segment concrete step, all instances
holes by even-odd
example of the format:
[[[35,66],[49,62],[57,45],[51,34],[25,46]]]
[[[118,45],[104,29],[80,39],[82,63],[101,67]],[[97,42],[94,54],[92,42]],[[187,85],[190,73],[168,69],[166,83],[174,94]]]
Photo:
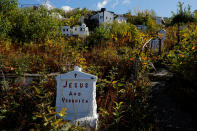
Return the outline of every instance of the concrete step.
[[[173,77],[173,73],[170,72],[164,68],[160,68],[159,70],[158,68],[156,72],[148,73],[149,79],[152,81],[164,81],[168,80]]]

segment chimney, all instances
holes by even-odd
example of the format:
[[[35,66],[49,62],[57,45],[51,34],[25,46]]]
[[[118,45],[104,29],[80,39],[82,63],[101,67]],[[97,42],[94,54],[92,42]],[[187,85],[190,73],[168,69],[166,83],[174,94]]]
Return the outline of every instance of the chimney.
[[[101,8],[102,13],[103,12],[106,11],[106,8]]]

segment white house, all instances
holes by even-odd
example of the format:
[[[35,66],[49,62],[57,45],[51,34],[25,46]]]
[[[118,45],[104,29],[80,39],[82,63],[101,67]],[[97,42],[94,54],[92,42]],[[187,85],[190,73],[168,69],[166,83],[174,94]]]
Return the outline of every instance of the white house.
[[[72,28],[69,27],[71,26],[63,26],[61,29],[62,35],[65,36],[75,36],[84,37],[89,36],[89,31],[88,26],[87,28],[85,23],[84,23],[80,26],[75,26]]]
[[[160,25],[165,23],[163,18],[162,17],[158,17],[157,15],[156,20],[156,24],[160,24]]]
[[[103,22],[106,23],[112,23],[114,20],[114,12],[112,12],[106,11],[106,8],[101,8],[101,11],[100,11],[96,14],[90,17],[92,18],[89,19],[94,19],[98,20],[99,24],[102,24]]]
[[[71,26],[63,26],[61,29],[62,35],[65,36],[71,36],[71,32],[73,32],[70,30],[73,30],[69,27]]]
[[[72,31],[72,35],[77,35],[81,37],[89,36],[89,31],[88,26],[87,28],[85,23],[84,22],[81,26],[77,26],[73,27]]]
[[[121,15],[117,15],[115,18],[115,22],[116,21],[119,23],[127,23],[127,18]]]

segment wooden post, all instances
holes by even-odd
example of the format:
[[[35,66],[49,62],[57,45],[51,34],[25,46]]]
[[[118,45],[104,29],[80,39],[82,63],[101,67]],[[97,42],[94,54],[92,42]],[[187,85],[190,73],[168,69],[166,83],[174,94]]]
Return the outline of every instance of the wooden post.
[[[140,55],[136,54],[136,58],[135,69],[135,80],[139,79],[138,78],[138,68],[139,56]]]
[[[162,42],[161,38],[159,38],[159,55],[161,55],[161,50]]]

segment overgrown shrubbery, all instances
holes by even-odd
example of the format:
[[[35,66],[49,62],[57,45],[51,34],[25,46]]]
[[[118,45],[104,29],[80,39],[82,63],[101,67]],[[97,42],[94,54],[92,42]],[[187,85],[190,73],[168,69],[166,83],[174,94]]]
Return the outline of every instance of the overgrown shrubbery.
[[[54,18],[50,12],[44,8],[41,7],[36,10],[33,8],[22,9],[18,9],[12,19],[13,19],[12,28],[11,32],[9,34],[10,38],[15,41],[15,40],[18,42],[40,42],[44,42],[48,40],[56,37],[60,25],[60,21],[57,20],[59,19],[54,19]]]
[[[185,25],[185,29],[182,29],[180,35],[181,42],[174,45],[174,49],[169,52],[167,62],[172,70],[172,71],[177,73],[177,75],[179,75],[185,79],[197,85],[196,82],[196,66],[197,62],[196,53],[196,43],[197,43],[196,39],[197,35],[196,28],[197,28],[196,24],[190,24],[186,26]]]
[[[0,35],[0,39],[6,39],[8,35],[8,33],[11,31],[12,25],[11,21],[13,14],[14,16],[17,9],[17,7],[18,5],[16,0],[1,0],[0,5],[0,33],[1,31]]]
[[[111,24],[105,24],[98,27],[95,30],[88,38],[70,37],[63,38],[56,35],[59,25],[63,24],[72,26],[78,24],[81,15],[88,15],[93,12],[83,9],[84,10],[77,9],[66,13],[56,9],[49,11],[42,7],[36,9],[32,8],[20,9],[16,7],[16,3],[6,3],[11,6],[9,10],[10,14],[6,16],[7,9],[0,11],[0,21],[7,21],[6,26],[0,23],[1,36],[0,47],[0,72],[2,76],[0,94],[2,99],[0,101],[0,129],[5,130],[27,130],[31,129],[40,130],[61,130],[63,125],[69,130],[83,130],[83,128],[75,126],[67,122],[62,120],[66,110],[60,112],[61,119],[56,118],[55,105],[56,85],[54,77],[49,77],[48,74],[56,72],[63,73],[73,70],[74,64],[82,67],[84,71],[98,76],[97,91],[97,95],[98,111],[100,115],[99,130],[117,130],[121,129],[130,130],[138,130],[151,129],[154,123],[152,119],[151,108],[149,104],[150,81],[145,77],[149,67],[149,61],[161,58],[157,56],[151,57],[150,51],[142,52],[142,45],[150,39],[150,34],[140,31],[131,23],[125,23],[119,24],[115,22]],[[195,54],[196,46],[194,43],[196,35],[193,31],[188,37],[188,29],[183,34],[182,42],[187,44],[176,46],[179,52],[173,51],[167,62],[172,66],[175,71],[181,70],[187,66],[188,61],[196,60]],[[151,34],[155,34],[156,26],[149,14],[139,14],[139,18],[135,16],[135,22],[145,21],[145,25],[149,26]],[[17,75],[20,79],[26,73],[35,73],[41,75],[30,84],[26,85],[22,80],[7,78],[7,74]],[[53,12],[59,12],[64,18],[69,18],[62,22],[52,17]],[[169,46],[174,43],[174,36],[169,38]],[[138,68],[138,79],[135,78],[136,64]],[[136,57],[139,56],[141,61],[137,65]],[[191,68],[195,68],[195,66],[190,65]],[[187,71],[183,69],[183,74]],[[7,2],[9,0],[2,0]],[[4,39],[5,37],[10,40]],[[175,64],[177,61],[179,64]]]
[[[137,29],[135,25],[128,23],[119,23],[115,22],[113,23],[105,23],[96,28],[94,32],[93,32],[89,38],[89,42],[90,46],[92,43],[93,45],[100,44],[106,41],[110,42],[111,40],[115,45],[120,46],[126,45],[134,48],[135,44],[140,44],[140,42],[145,42],[147,39],[147,35],[148,37],[150,36],[146,34],[141,32]],[[141,41],[142,36],[144,39],[144,41]]]
[[[147,93],[149,89],[149,82],[142,77],[144,72],[148,66],[145,64],[138,65],[140,70],[139,74],[140,79],[134,83],[134,77],[135,53],[140,51],[143,43],[141,37],[144,37],[144,42],[150,37],[138,31],[133,25],[125,25],[128,29],[119,30],[119,27],[113,29],[113,32],[109,32],[109,41],[102,41],[96,45],[92,45],[92,47],[87,47],[83,39],[71,37],[66,39],[52,40],[42,44],[24,43],[23,46],[13,45],[9,42],[5,42],[1,43],[0,57],[1,61],[1,71],[5,74],[9,73],[21,76],[25,73],[30,73],[47,74],[53,72],[67,72],[73,69],[74,64],[80,66],[87,72],[97,75],[99,79],[97,87],[97,99],[100,116],[100,129],[115,129],[113,127],[129,129],[132,122],[132,128],[143,129],[146,124],[147,128],[148,128],[152,121],[149,120],[149,113],[148,101],[149,97]],[[1,90],[2,94],[1,107],[1,123],[3,123],[1,129],[40,129],[38,130],[61,129],[61,124],[66,124],[66,127],[77,128],[64,121],[55,118],[54,106],[56,90],[55,80],[49,77],[45,77],[37,80],[29,86],[25,86],[21,83],[13,80],[7,84],[8,90],[6,91],[3,87]],[[19,122],[9,127],[8,123],[12,123],[12,120]],[[142,54],[144,60],[146,61],[145,54]],[[6,82],[10,79],[6,78]],[[1,86],[5,86],[3,82]],[[119,40],[125,40],[123,42]]]
[[[197,28],[196,23],[190,23],[188,24],[184,24],[180,30],[179,35],[179,43],[177,40],[177,36],[175,35],[177,31],[176,27],[170,27],[170,34],[173,34],[168,36],[171,39],[168,39],[168,45],[166,51],[162,60],[163,62],[169,69],[173,74],[173,77],[168,81],[169,93],[170,95],[173,99],[179,106],[179,107],[182,111],[186,112],[191,115],[192,119],[195,119],[197,115],[196,112],[197,107],[195,103],[196,103],[197,97],[197,74],[197,54],[196,49],[197,43],[196,39],[197,35],[196,28]]]
[[[0,90],[2,99],[0,101],[1,105],[0,110],[0,129],[3,130],[55,130],[59,129],[63,130],[81,130],[85,129],[82,127],[78,127],[72,124],[67,121],[63,121],[64,116],[65,118],[66,113],[66,109],[61,109],[63,110],[59,113],[55,112],[55,107],[56,87],[56,83],[53,77],[50,77],[46,75],[44,75],[39,78],[35,79],[28,85],[27,85],[22,81],[26,79],[22,76],[20,80],[15,81],[12,79],[5,79],[10,81],[3,81],[1,84],[1,88]],[[58,113],[61,117],[59,118],[55,117]],[[3,83],[6,82],[7,84]]]
[[[9,39],[14,43],[35,42],[45,42],[45,41],[55,37],[57,34],[59,28],[60,22],[61,21],[59,21],[53,17],[52,12],[50,12],[42,6],[36,9],[32,7],[26,8],[17,8],[17,1],[15,0],[3,0],[1,1],[0,20],[0,32],[1,30],[0,36],[1,40],[8,39]]]
[[[149,10],[141,11],[135,10],[134,13],[135,11],[135,15],[131,15],[131,13],[126,14],[126,16],[128,20],[129,23],[136,25],[142,25],[147,26],[147,27],[146,31],[149,32],[153,32],[158,30],[159,28],[160,30],[160,26],[156,24],[156,14],[153,10],[147,11]]]

